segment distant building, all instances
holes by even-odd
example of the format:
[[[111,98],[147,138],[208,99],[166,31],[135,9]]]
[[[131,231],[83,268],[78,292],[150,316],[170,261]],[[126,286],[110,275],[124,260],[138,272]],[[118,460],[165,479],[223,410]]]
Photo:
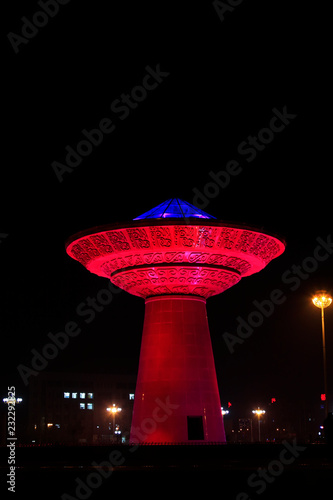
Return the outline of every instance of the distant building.
[[[135,388],[135,377],[128,375],[65,373],[51,373],[43,372],[29,382],[28,440],[37,444],[103,444],[113,442],[124,442],[128,441],[131,422]],[[121,411],[112,412],[111,408],[121,408]]]

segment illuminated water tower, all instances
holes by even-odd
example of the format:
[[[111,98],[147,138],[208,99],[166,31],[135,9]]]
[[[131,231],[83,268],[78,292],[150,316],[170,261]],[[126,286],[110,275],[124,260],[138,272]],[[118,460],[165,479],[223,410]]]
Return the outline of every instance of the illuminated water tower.
[[[218,387],[206,311],[206,300],[238,283],[240,279],[260,271],[273,259],[283,253],[285,245],[278,237],[262,233],[257,229],[223,222],[180,199],[170,199],[130,222],[92,228],[72,236],[67,243],[66,250],[69,256],[83,264],[90,272],[109,279],[117,286],[132,294],[145,299],[145,313],[139,366],[132,419],[131,441],[149,443],[185,443],[226,442]]]

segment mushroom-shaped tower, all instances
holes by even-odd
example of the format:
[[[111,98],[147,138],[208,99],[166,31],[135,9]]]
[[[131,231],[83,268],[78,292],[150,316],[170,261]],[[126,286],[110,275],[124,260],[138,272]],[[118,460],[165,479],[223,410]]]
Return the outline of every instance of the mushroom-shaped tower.
[[[222,292],[239,282],[241,278],[259,272],[273,259],[283,253],[286,244],[280,239],[254,228],[226,223],[179,199],[171,199],[127,223],[96,227],[72,236],[66,246],[67,254],[82,264],[91,272],[110,279],[112,283],[130,293],[145,299],[145,316],[130,438],[132,442],[147,443],[191,443],[226,442],[206,310],[206,299]]]

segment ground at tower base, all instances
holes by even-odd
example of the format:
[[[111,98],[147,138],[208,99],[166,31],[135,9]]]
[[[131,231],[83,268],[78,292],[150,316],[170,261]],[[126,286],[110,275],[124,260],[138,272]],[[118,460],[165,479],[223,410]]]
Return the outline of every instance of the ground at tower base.
[[[330,490],[333,471],[332,447],[325,444],[301,444],[294,439],[278,444],[177,445],[131,445],[64,447],[59,446],[17,447],[17,462],[19,466],[16,472],[17,479],[16,498],[28,498],[29,493],[33,494],[33,498],[41,498],[69,500],[78,499],[106,499],[119,495],[137,495],[142,491],[146,498],[156,498],[163,494],[184,495],[188,498],[192,494],[218,495],[222,498],[239,500],[293,497],[300,499],[325,498]],[[3,446],[0,451],[1,458],[5,459],[6,450]]]

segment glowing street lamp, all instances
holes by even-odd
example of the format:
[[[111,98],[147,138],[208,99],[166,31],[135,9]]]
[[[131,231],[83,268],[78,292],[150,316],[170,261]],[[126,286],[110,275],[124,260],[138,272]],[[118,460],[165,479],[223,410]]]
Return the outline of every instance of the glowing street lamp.
[[[115,417],[116,413],[121,412],[122,410],[122,408],[118,407],[114,404],[113,403],[112,407],[108,407],[107,410],[108,411],[111,413],[112,413],[113,421],[113,433],[115,437]]]
[[[22,398],[17,398],[13,397],[11,398],[3,398],[3,402],[7,404],[12,405],[18,404],[22,402]]]
[[[316,295],[312,299],[313,304],[317,307],[321,309],[322,336],[323,356],[324,380],[324,385],[325,397],[324,401],[325,413],[325,417],[329,416],[328,415],[328,402],[327,398],[328,394],[327,389],[327,378],[326,355],[325,331],[324,314],[324,309],[332,304],[332,297],[324,291],[317,291]]]
[[[260,438],[260,416],[266,413],[265,410],[261,410],[258,406],[258,409],[256,410],[252,410],[252,413],[257,415],[258,417],[258,429],[259,443],[261,439]]]
[[[117,407],[114,403],[112,407],[108,407],[107,410],[108,411],[109,411],[114,414],[123,410],[121,409],[123,408]]]

